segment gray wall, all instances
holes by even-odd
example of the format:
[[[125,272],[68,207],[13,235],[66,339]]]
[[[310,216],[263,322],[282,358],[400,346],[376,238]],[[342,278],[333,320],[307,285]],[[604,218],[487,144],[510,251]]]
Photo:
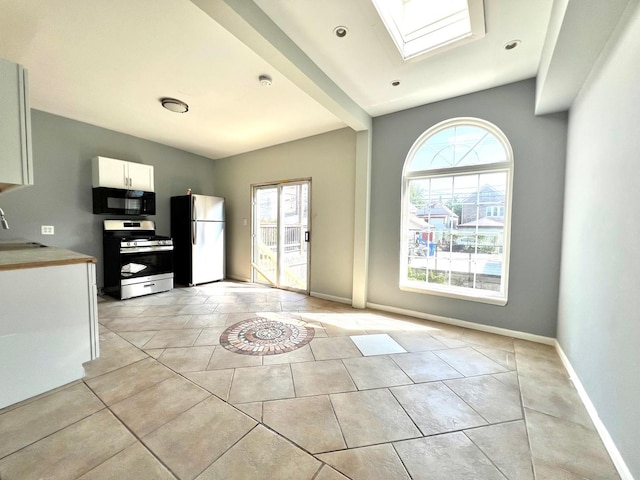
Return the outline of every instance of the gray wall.
[[[640,120],[640,70],[637,65],[640,48],[640,8],[635,1],[635,12],[625,16],[630,22],[612,41],[571,110],[568,141],[565,216],[563,240],[558,332],[559,342],[633,476],[640,479],[639,433],[640,421],[639,399],[640,395],[640,301],[638,276],[640,271],[640,224],[635,214],[640,203],[640,137],[638,127]]]
[[[0,195],[0,206],[5,211],[11,230],[0,230],[0,239],[22,238],[95,256],[98,260],[98,284],[102,286],[102,219],[114,217],[92,214],[91,158],[97,155],[153,165],[155,170],[155,186],[157,194],[157,215],[148,217],[156,221],[158,234],[170,235],[169,200],[171,196],[184,194],[189,187],[195,192],[206,194],[214,194],[214,182],[212,160],[152,142],[32,109],[32,123],[35,185],[23,188]],[[54,225],[55,235],[46,237],[40,234],[40,225]]]
[[[558,292],[567,119],[566,113],[539,117],[534,116],[535,80],[528,80],[376,118],[373,124],[373,137],[369,282],[368,302],[545,336],[555,337]],[[509,295],[508,304],[503,307],[456,299],[402,291],[398,288],[399,268],[401,190],[402,169],[407,153],[417,138],[426,130],[439,122],[454,117],[478,117],[493,123],[505,133],[514,150],[514,173]]]

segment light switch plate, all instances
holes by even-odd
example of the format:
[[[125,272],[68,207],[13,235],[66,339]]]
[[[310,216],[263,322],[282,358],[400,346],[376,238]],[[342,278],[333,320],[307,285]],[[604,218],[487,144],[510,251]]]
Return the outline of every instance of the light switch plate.
[[[41,234],[44,235],[54,235],[54,226],[41,225]]]

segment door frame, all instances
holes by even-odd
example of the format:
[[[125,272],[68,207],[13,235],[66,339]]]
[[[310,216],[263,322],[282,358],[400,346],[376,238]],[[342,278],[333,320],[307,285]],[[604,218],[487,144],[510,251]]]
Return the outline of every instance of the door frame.
[[[309,296],[310,290],[311,253],[312,209],[312,177],[300,178],[267,182],[252,184],[250,193],[251,217],[251,235],[250,239],[251,247],[251,260],[250,267],[251,273],[250,277],[252,282],[257,283],[263,283],[256,280],[257,274],[261,274],[267,281],[267,283],[276,288],[291,291],[308,294]],[[297,289],[280,285],[280,275],[282,246],[281,237],[281,201],[280,196],[282,187],[293,184],[304,184],[308,184],[307,227],[309,238],[307,242],[307,261],[306,290]],[[255,242],[257,233],[257,225],[255,197],[257,190],[266,187],[272,187],[277,188],[277,221],[278,243],[278,259],[276,267],[276,283],[271,282],[265,275],[261,273],[255,258]]]

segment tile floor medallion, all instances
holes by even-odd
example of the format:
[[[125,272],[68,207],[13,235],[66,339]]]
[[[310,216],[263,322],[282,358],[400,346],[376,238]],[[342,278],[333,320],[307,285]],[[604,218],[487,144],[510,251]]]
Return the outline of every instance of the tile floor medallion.
[[[287,353],[302,347],[313,339],[315,332],[313,328],[308,327],[301,321],[290,320],[286,322],[278,320],[256,317],[256,318],[239,322],[227,328],[220,337],[220,345],[232,352],[249,355],[271,355]]]
[[[254,284],[225,281],[121,301],[99,297],[100,358],[85,364],[85,379],[0,410],[0,480],[444,480],[621,480],[554,347],[370,309],[358,310],[342,304]]]

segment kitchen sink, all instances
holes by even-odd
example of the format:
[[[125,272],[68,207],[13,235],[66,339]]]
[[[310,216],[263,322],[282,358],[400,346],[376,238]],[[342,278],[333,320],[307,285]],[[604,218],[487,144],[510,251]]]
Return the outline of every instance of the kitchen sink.
[[[33,242],[0,242],[0,252],[4,251],[25,250],[25,249],[40,248],[47,247],[39,243]]]

